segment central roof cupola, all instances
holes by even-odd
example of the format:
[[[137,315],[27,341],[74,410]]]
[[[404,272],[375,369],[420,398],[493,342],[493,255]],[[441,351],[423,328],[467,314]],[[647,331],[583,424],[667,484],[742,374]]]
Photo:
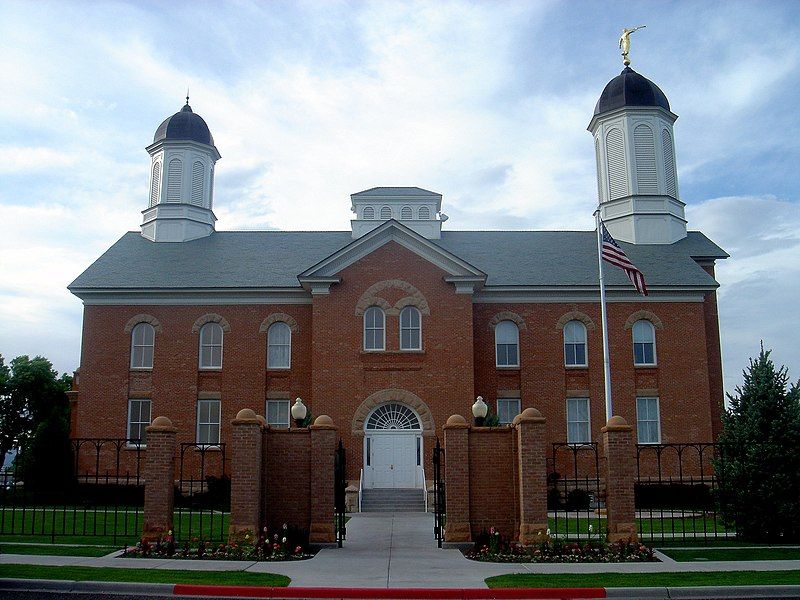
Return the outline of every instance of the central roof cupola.
[[[351,210],[356,214],[356,218],[351,220],[353,238],[359,238],[390,219],[396,220],[428,239],[441,239],[441,224],[449,218],[441,212],[442,194],[415,187],[376,187],[360,192],[351,194]]]
[[[153,143],[146,148],[151,157],[149,200],[148,207],[143,211],[142,236],[154,242],[181,242],[208,236],[214,232],[215,216],[213,212],[213,188],[215,163],[221,157],[206,122],[189,106],[187,94],[186,103],[181,110],[162,122],[155,132]]]

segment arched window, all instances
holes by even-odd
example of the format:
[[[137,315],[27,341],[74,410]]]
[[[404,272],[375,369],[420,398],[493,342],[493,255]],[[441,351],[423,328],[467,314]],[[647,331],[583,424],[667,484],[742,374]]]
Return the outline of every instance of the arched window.
[[[498,323],[495,328],[496,366],[501,367],[515,367],[519,366],[519,331],[517,325],[512,321],[505,320]]]
[[[181,198],[181,189],[182,167],[181,159],[174,158],[169,161],[167,179],[167,202],[180,202]]]
[[[139,323],[133,329],[131,333],[131,369],[152,369],[153,365],[154,339],[155,329],[150,323]]]
[[[191,190],[191,203],[202,207],[203,199],[203,190],[204,170],[204,166],[201,161],[194,162],[192,167]]]
[[[373,207],[369,206],[368,206],[363,209],[363,219],[367,220],[371,220],[375,218],[375,211]]]
[[[573,320],[565,324],[564,329],[564,345],[565,365],[570,366],[587,366],[587,354],[586,347],[587,335],[585,326],[581,321]]]
[[[652,365],[656,364],[655,336],[655,330],[653,325],[650,321],[642,319],[633,324],[632,330],[634,353],[634,365]]]
[[[383,310],[373,305],[364,312],[364,350],[372,351],[385,349],[385,316]]]
[[[407,220],[411,220],[413,217],[413,213],[411,207],[406,206],[401,209],[401,219]]]
[[[426,220],[430,219],[430,211],[429,207],[425,206],[423,206],[419,208],[418,213],[418,219],[421,220]]]
[[[383,219],[391,219],[392,217],[392,212],[390,207],[389,206],[385,206],[381,208],[380,214],[380,218]]]
[[[200,358],[199,365],[201,369],[218,369],[222,367],[223,334],[223,330],[220,323],[210,322],[203,325],[200,331]]]
[[[159,197],[161,181],[161,162],[157,162],[153,165],[152,174],[150,200],[150,207],[154,206],[157,204]]]
[[[421,315],[419,310],[413,306],[407,306],[400,312],[400,350],[421,350]]]
[[[288,324],[284,322],[275,322],[268,328],[268,355],[267,364],[268,368],[281,369],[286,369],[290,368],[291,362],[291,330]]]

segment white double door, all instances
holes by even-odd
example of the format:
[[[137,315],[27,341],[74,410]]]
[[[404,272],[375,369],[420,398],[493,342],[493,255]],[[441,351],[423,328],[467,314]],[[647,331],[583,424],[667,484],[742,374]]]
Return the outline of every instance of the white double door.
[[[368,489],[375,488],[413,488],[422,487],[421,468],[418,464],[418,450],[421,457],[422,451],[422,441],[420,431],[380,431],[367,433],[365,443],[365,485]]]

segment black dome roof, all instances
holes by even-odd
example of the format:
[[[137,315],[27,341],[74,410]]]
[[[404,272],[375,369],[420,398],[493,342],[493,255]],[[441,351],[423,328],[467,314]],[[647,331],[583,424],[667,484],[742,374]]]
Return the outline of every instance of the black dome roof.
[[[658,86],[629,67],[626,68],[606,85],[595,107],[594,115],[596,115],[627,106],[660,107],[670,111],[668,99]]]
[[[164,139],[175,140],[186,140],[193,141],[213,146],[214,144],[213,138],[207,125],[204,120],[200,116],[193,112],[188,103],[178,112],[164,120],[157,129],[154,136],[154,143]]]

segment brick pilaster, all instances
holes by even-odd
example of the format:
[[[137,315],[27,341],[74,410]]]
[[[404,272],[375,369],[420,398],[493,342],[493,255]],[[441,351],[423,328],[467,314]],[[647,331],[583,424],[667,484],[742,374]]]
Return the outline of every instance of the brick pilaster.
[[[604,452],[603,468],[606,486],[607,529],[609,542],[637,539],[637,530],[635,517],[634,485],[636,469],[632,429],[622,417],[614,415],[602,429]]]
[[[148,541],[157,540],[166,536],[173,528],[174,484],[176,437],[176,429],[168,417],[160,416],[153,420],[152,424],[146,428],[146,451],[144,472],[145,484],[142,539]]]
[[[513,420],[517,431],[518,474],[519,516],[519,543],[528,544],[544,541],[548,527],[547,512],[547,479],[545,439],[545,419],[537,409],[527,408]]]
[[[445,477],[446,513],[445,542],[471,542],[470,507],[469,456],[469,426],[462,415],[451,415],[444,427],[445,453]]]
[[[313,543],[322,544],[334,543],[336,541],[334,525],[334,460],[337,430],[331,418],[326,415],[319,415],[310,427],[311,445],[310,496],[311,500],[310,531],[309,541]]]
[[[252,409],[242,409],[232,421],[231,446],[231,509],[229,529],[229,538],[238,540],[249,534],[251,540],[256,538],[260,529],[262,489],[262,459],[263,427],[262,422]]]

